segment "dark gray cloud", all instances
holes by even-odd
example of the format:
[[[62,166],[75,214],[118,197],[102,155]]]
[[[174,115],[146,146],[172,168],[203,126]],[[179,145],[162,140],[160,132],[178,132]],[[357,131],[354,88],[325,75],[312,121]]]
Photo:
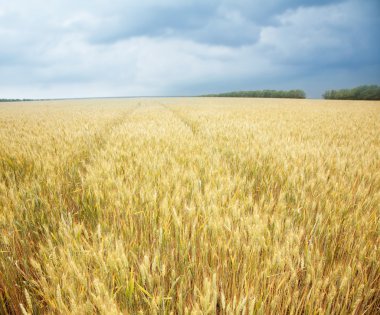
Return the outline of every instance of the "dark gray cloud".
[[[0,97],[55,97],[141,95],[187,95],[238,89],[275,88],[305,88],[310,96],[319,96],[322,90],[327,88],[366,83],[380,83],[380,45],[378,40],[380,25],[380,3],[376,0],[317,1],[281,0],[254,1],[250,0],[193,1],[157,0],[124,1],[86,0],[79,1],[45,0],[0,0]]]
[[[174,1],[141,2],[136,6],[125,3],[114,6],[103,18],[103,23],[98,24],[91,34],[91,41],[108,43],[135,36],[176,36],[193,39],[201,42],[228,45],[236,45],[251,44],[257,40],[260,27],[277,22],[274,18],[276,14],[280,14],[287,10],[295,9],[301,6],[318,6],[341,2],[336,0],[306,1],[295,0],[289,1],[270,0],[264,1],[233,1],[229,0],[219,1],[206,1],[192,0],[180,4]]]

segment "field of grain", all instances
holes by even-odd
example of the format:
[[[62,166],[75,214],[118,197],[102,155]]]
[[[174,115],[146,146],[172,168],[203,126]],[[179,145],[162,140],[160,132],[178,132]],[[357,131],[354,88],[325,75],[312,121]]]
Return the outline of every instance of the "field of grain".
[[[380,103],[345,101],[185,98],[181,99],[78,100],[0,104],[0,313],[21,314],[366,314],[380,314]]]

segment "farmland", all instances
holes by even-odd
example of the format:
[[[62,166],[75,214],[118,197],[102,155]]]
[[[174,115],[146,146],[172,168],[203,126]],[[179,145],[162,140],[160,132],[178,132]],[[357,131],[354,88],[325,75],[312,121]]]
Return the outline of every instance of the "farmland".
[[[59,313],[90,314],[315,314],[380,313],[380,103],[375,102],[269,99],[187,98],[157,99],[109,99],[33,102],[0,104],[0,313],[31,314]]]

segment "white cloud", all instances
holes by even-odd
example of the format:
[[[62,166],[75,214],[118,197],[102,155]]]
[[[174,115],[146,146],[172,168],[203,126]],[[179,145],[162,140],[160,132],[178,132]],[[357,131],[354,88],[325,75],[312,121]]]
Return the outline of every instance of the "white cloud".
[[[346,3],[344,4],[334,5],[322,7],[301,7],[295,10],[288,11],[277,17],[278,25],[265,27],[262,30],[260,36],[260,45],[268,49],[275,56],[278,61],[294,60],[300,63],[313,61],[317,54],[323,57],[324,62],[347,58],[352,55],[352,40],[346,36],[344,32],[349,33],[352,21],[347,18],[347,13],[351,11],[350,5]]]

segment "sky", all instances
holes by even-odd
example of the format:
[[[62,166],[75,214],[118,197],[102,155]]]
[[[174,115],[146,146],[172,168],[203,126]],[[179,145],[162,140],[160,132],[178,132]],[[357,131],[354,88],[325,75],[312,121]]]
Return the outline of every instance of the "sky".
[[[142,96],[187,96],[238,90],[277,89],[304,89],[308,97],[317,98],[327,89],[351,87],[363,84],[380,84],[380,0],[372,0],[309,1],[291,0],[142,0],[136,1],[104,0],[0,0],[0,98],[56,98]]]

